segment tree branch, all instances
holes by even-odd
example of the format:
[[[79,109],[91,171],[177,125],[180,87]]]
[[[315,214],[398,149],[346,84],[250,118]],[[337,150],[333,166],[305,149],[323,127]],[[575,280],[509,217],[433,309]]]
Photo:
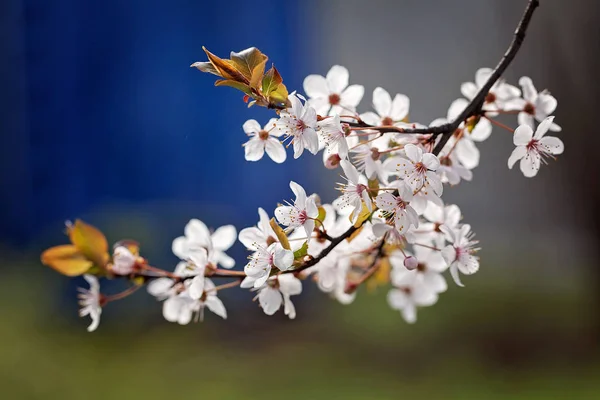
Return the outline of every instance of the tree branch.
[[[524,40],[530,21],[535,10],[539,5],[539,0],[529,0],[523,15],[515,31],[513,39],[504,55],[484,85],[457,118],[453,121],[442,125],[423,128],[378,127],[367,124],[361,120],[354,122],[347,122],[352,127],[361,127],[368,129],[376,130],[381,133],[392,132],[396,132],[408,134],[431,134],[435,136],[442,135],[439,141],[433,150],[433,154],[438,155],[452,135],[458,128],[460,124],[469,118],[479,114],[484,103],[486,96],[514,59],[520,48]]]

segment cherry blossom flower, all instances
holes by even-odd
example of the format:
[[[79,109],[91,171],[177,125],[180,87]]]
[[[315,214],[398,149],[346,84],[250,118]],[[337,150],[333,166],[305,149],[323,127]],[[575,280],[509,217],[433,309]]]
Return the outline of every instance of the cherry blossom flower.
[[[347,158],[349,149],[346,137],[346,132],[340,120],[339,115],[335,115],[333,118],[329,118],[324,120],[318,124],[318,131],[323,142],[330,152],[337,152],[341,159]]]
[[[392,126],[404,122],[408,115],[410,106],[410,101],[408,97],[402,94],[396,94],[393,100],[388,92],[384,88],[378,87],[374,89],[372,97],[373,99],[373,107],[377,113],[369,112],[361,114],[361,119],[368,124],[376,126]]]
[[[417,307],[431,306],[437,302],[438,294],[427,286],[422,280],[418,278],[416,271],[408,271],[401,279],[397,279],[394,283],[395,287],[389,291],[387,297],[388,303],[392,309],[399,310],[407,323],[415,323],[417,319]]]
[[[394,222],[396,228],[400,234],[406,233],[411,225],[417,227],[419,223],[418,216],[414,209],[409,204],[413,197],[411,189],[405,183],[398,188],[398,196],[396,196],[391,193],[385,192],[381,193],[376,197],[375,202],[378,207],[386,213],[389,213]]]
[[[501,78],[493,85],[486,96],[482,109],[486,111],[492,111],[491,115],[494,115],[493,111],[504,110],[506,103],[513,100],[521,95],[521,91],[515,86],[507,84],[504,79]],[[475,82],[466,82],[461,85],[461,93],[470,101],[474,99],[479,91],[487,82],[493,71],[491,68],[480,68],[476,73],[475,78]]]
[[[294,319],[296,316],[295,308],[290,298],[293,295],[299,295],[302,291],[302,282],[291,274],[282,274],[270,278],[260,288],[257,297],[260,305],[266,315],[272,315],[279,310],[283,303],[284,308],[284,312],[290,319]]]
[[[348,86],[349,76],[348,70],[344,66],[334,65],[328,72],[326,77],[314,74],[306,77],[303,84],[304,90],[309,99],[309,104],[314,107],[319,115],[337,115],[345,112],[354,112],[361,100],[364,94],[364,87],[360,85],[354,85]]]
[[[134,269],[137,257],[125,246],[119,246],[114,249],[113,254],[112,264],[110,268],[112,272],[118,275],[127,275],[132,273]]]
[[[519,159],[520,161],[520,168],[525,177],[532,177],[536,175],[539,170],[542,161],[547,164],[546,159],[563,153],[564,149],[564,144],[559,138],[550,136],[544,136],[552,126],[554,117],[552,116],[543,120],[538,126],[534,134],[533,129],[527,124],[521,125],[515,130],[513,140],[516,146],[508,160],[508,166],[510,170]]]
[[[276,163],[283,163],[286,159],[287,155],[284,146],[277,137],[281,136],[282,132],[275,128],[277,119],[273,118],[262,128],[256,120],[252,119],[246,121],[243,125],[244,132],[250,137],[249,141],[244,144],[245,152],[245,159],[248,161],[257,161],[261,159],[266,151],[267,155]]]
[[[430,187],[437,196],[441,195],[443,190],[441,180],[435,171],[439,168],[440,164],[439,159],[431,153],[427,153],[423,154],[423,150],[417,146],[412,144],[408,144],[403,147],[407,158],[399,157],[392,158],[392,163],[387,165],[391,166],[391,172],[397,174],[412,189],[414,193],[421,191],[423,188]]]
[[[507,105],[507,109],[512,110],[518,110],[522,111],[518,115],[518,121],[519,125],[528,125],[533,128],[535,127],[535,121],[541,122],[554,113],[557,107],[557,99],[546,90],[538,92],[532,81],[529,77],[523,77],[518,81],[522,89],[523,99],[516,99],[512,101]],[[559,132],[562,128],[554,123],[550,123],[549,131]]]
[[[78,295],[80,308],[79,313],[80,318],[89,315],[92,320],[91,324],[88,326],[87,331],[92,332],[96,330],[99,325],[102,308],[103,297],[100,291],[100,286],[97,278],[93,275],[85,274],[84,278],[91,287],[88,289],[78,288],[79,293]]]
[[[292,251],[284,249],[279,243],[273,243],[267,248],[264,247],[257,244],[255,246],[256,251],[250,256],[250,260],[243,270],[249,278],[255,278],[254,287],[257,288],[261,287],[269,277],[273,266],[284,272],[291,267],[294,260],[294,255]]]
[[[280,224],[292,229],[299,227],[303,227],[306,233],[307,237],[310,237],[314,229],[315,219],[318,215],[318,209],[313,197],[307,197],[304,188],[295,182],[291,181],[290,183],[290,187],[296,198],[293,205],[288,203],[288,205],[278,207],[275,211],[275,215]]]
[[[303,104],[300,98],[296,94],[292,93],[289,97],[291,107],[280,113],[280,118],[277,120],[275,128],[282,134],[286,134],[287,138],[291,138],[294,150],[294,158],[299,158],[305,149],[314,154],[318,153],[319,147],[318,137],[316,132],[317,124],[317,115],[314,108],[310,106],[307,102]]]
[[[346,176],[347,183],[345,184],[340,183],[338,188],[343,194],[334,203],[334,207],[341,209],[347,207],[352,208],[352,223],[356,222],[362,209],[362,204],[364,202],[368,210],[372,212],[372,203],[366,179],[360,175],[355,167],[348,160],[342,160],[341,163],[342,168]]]
[[[238,239],[247,249],[252,250],[254,249],[256,245],[263,247],[268,247],[277,240],[274,232],[270,225],[269,219],[268,215],[264,209],[258,207],[259,221],[256,227],[250,227],[242,229],[238,235]]]
[[[173,241],[172,248],[173,253],[181,259],[186,260],[190,259],[191,255],[201,249],[206,249],[208,256],[208,263],[214,264],[218,264],[225,268],[232,268],[235,264],[235,260],[225,253],[233,244],[236,240],[237,236],[237,231],[233,225],[227,225],[219,228],[211,234],[206,225],[201,221],[197,219],[192,219],[187,224],[184,231],[185,235],[177,238]]]
[[[451,275],[457,285],[463,287],[463,285],[460,279],[459,272],[468,275],[476,273],[479,269],[479,257],[472,255],[480,249],[475,247],[479,241],[473,240],[474,235],[471,231],[470,225],[465,224],[458,228],[452,229],[444,225],[439,228],[446,234],[447,240],[452,244],[445,247],[441,252],[444,259],[449,267]]]

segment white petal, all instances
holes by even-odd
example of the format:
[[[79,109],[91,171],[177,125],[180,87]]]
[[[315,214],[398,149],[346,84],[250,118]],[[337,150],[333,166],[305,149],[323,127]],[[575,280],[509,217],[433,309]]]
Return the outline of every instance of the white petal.
[[[430,170],[435,171],[439,168],[440,164],[438,157],[431,153],[424,153],[423,156],[422,161],[425,166],[426,167]]]
[[[153,296],[159,298],[166,296],[172,288],[174,281],[169,278],[164,277],[162,278],[158,278],[148,283],[147,288],[148,293]]]
[[[528,77],[523,77],[519,80],[519,84],[522,88],[522,90],[523,98],[529,102],[534,102],[537,96],[537,91],[530,78]]]
[[[492,126],[490,121],[482,118],[475,126],[468,136],[471,140],[480,142],[488,139],[491,134],[492,130]]]
[[[478,166],[480,158],[480,153],[473,141],[472,141],[467,138],[462,138],[457,144],[455,149],[458,160],[468,169],[472,169]]]
[[[461,85],[461,92],[463,96],[470,100],[474,98],[476,95],[478,91],[478,87],[472,82],[466,82]]]
[[[449,267],[456,259],[456,251],[454,247],[450,245],[441,250],[441,254],[444,260],[447,264]],[[453,236],[450,238],[454,238],[454,234],[453,231],[449,229],[447,230],[442,229],[442,227],[446,227],[443,224],[440,228],[447,236],[451,234]],[[451,241],[454,242],[454,240]]]
[[[533,129],[528,125],[521,125],[516,128],[513,138],[513,141],[516,146],[524,146],[528,144],[532,140],[533,136]]]
[[[326,78],[329,88],[332,93],[340,94],[348,85],[349,75],[348,71],[344,66],[334,65],[328,72]]]
[[[319,147],[318,135],[317,134],[312,128],[306,128],[303,133],[302,140],[304,141],[304,145],[307,150],[313,154],[317,154]]]
[[[283,163],[286,159],[287,155],[284,147],[282,143],[277,139],[271,137],[266,140],[265,149],[267,153],[272,160],[277,163]]]
[[[564,153],[564,144],[559,138],[555,137],[547,136],[549,137],[544,137],[540,140],[540,144],[545,148],[547,152],[554,155],[558,155]]]
[[[448,110],[447,117],[448,121],[454,121],[462,112],[468,105],[469,102],[465,99],[463,98],[459,98],[452,102]]]
[[[186,237],[194,242],[198,242],[204,244],[208,243],[210,240],[210,232],[206,225],[201,221],[197,219],[192,219],[186,225],[184,231]]]
[[[383,118],[391,116],[392,100],[390,94],[384,89],[378,86],[373,92],[373,106],[379,115],[379,116]]]
[[[364,93],[364,87],[361,85],[351,85],[342,92],[340,96],[340,101],[342,105],[346,106],[350,106],[351,108],[355,108],[359,104],[363,97]]]
[[[341,160],[340,164],[346,176],[350,182],[354,184],[358,184],[359,182],[359,173],[357,169],[352,165],[352,163],[347,160]]]
[[[188,241],[184,235],[173,240],[172,247],[172,253],[181,259],[186,259],[188,258],[189,250]]]
[[[534,137],[539,140],[540,139],[547,133],[551,126],[554,120],[554,116],[550,116],[546,118],[538,125]]]
[[[406,95],[400,94],[396,94],[392,103],[391,109],[389,117],[396,121],[400,121],[404,119],[408,116],[410,105],[410,99]]]
[[[283,248],[279,245],[275,250],[273,257],[273,264],[278,268],[283,271],[287,270],[291,267],[294,260],[294,255],[291,250],[287,250]]]
[[[247,134],[255,134],[261,131],[262,130],[260,125],[255,119],[251,119],[246,121],[243,125],[243,131]]]
[[[274,213],[277,221],[285,226],[289,226],[293,224],[297,227],[297,211],[295,207],[289,206],[281,206],[276,209]]]
[[[284,301],[284,313],[286,316],[287,314],[290,319],[295,319],[296,315],[295,307],[294,306],[291,300],[288,295],[283,295]]]
[[[235,259],[234,259],[223,252],[219,252],[216,262],[219,264],[223,267],[229,269],[235,266]]]
[[[297,295],[301,294],[302,290],[302,285],[300,280],[295,277],[291,274],[283,274],[278,276],[278,280],[280,287],[280,291],[284,294],[289,296],[293,295]]]
[[[163,316],[167,321],[172,322],[177,322],[183,306],[183,302],[178,296],[174,296],[167,299],[163,304]]]
[[[540,166],[541,156],[535,151],[529,151],[526,156],[521,159],[520,164],[520,168],[525,177],[534,177],[539,170]]]
[[[450,273],[453,279],[457,286],[464,287],[464,284],[461,282],[459,273],[457,265],[454,263],[450,266]]]
[[[397,205],[396,198],[393,194],[387,192],[383,192],[378,195],[375,199],[376,205],[382,210],[390,212],[394,212]]]
[[[458,259],[456,263],[458,268],[462,273],[466,275],[470,275],[476,273],[479,269],[479,262],[477,257],[467,254],[462,256]]]
[[[409,159],[414,163],[421,162],[423,154],[422,149],[412,144],[407,144],[404,148],[406,154]]]
[[[220,299],[215,295],[209,295],[206,300],[205,303],[206,307],[211,311],[222,318],[225,319],[227,318],[227,313],[224,305]]]
[[[226,250],[230,248],[235,242],[237,238],[237,232],[236,228],[232,225],[226,225],[217,229],[211,236],[212,242],[215,249],[222,250]]]
[[[508,160],[508,168],[511,169],[517,161],[523,158],[527,154],[527,150],[526,146],[517,146],[513,151],[511,155]]]
[[[392,309],[399,310],[403,309],[409,303],[406,293],[398,289],[393,288],[388,292],[387,297],[388,303]]]
[[[265,149],[265,142],[257,137],[255,137],[246,142],[244,146],[245,158],[248,161],[258,161],[263,157]]]
[[[197,300],[201,298],[204,292],[204,288],[205,278],[203,275],[196,275],[192,280],[189,287],[189,294],[192,299]]]
[[[315,98],[319,98],[328,97],[330,93],[328,88],[327,81],[324,77],[319,75],[314,74],[306,77],[303,83],[304,91],[308,97]]]
[[[281,293],[277,290],[270,287],[266,287],[259,292],[258,297],[259,303],[266,315],[273,315],[280,307],[282,303],[282,297]]]
[[[267,243],[266,242],[264,235],[262,231],[256,227],[249,227],[241,230],[239,234],[238,239],[247,249],[255,250],[256,248],[255,243],[263,246]]]
[[[476,73],[475,78],[475,82],[478,88],[480,88],[484,86],[487,82],[487,81],[492,74],[493,70],[489,68],[480,68]]]
[[[306,193],[303,187],[297,183],[293,181],[290,181],[290,187],[296,198],[294,203],[298,208],[303,209],[305,208],[306,200],[307,198]]]
[[[416,322],[417,318],[417,313],[415,305],[412,303],[408,303],[402,310],[402,315],[406,322],[412,324]]]

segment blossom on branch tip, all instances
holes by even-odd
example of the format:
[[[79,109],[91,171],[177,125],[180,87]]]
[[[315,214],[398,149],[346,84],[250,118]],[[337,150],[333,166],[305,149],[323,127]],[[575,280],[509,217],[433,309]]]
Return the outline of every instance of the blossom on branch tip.
[[[564,144],[559,138],[550,136],[544,136],[553,124],[554,117],[550,116],[542,121],[538,126],[534,134],[533,129],[527,124],[519,126],[514,132],[513,141],[516,146],[508,160],[508,166],[510,170],[519,159],[520,161],[520,168],[525,177],[531,177],[536,176],[542,162],[547,163],[546,159],[563,153],[564,149]]]
[[[277,119],[273,118],[263,127],[261,127],[257,121],[253,119],[247,120],[243,125],[244,132],[250,137],[249,141],[244,144],[245,154],[246,161],[257,161],[261,159],[265,152],[275,163],[283,163],[286,159],[287,155],[284,146],[278,138],[283,132],[275,128]]]
[[[350,112],[353,113],[360,102],[364,94],[364,87],[360,85],[352,85],[348,86],[349,78],[349,72],[344,66],[334,65],[329,71],[325,77],[314,74],[306,77],[303,84],[304,90],[309,99],[309,104],[316,109],[317,114],[322,116],[329,115],[336,115]]]
[[[437,302],[438,294],[427,286],[422,280],[418,279],[416,271],[407,271],[407,274],[403,275],[401,279],[397,279],[394,283],[394,287],[388,293],[387,297],[388,303],[392,309],[399,310],[407,323],[415,323],[417,319],[417,307],[431,306]]]

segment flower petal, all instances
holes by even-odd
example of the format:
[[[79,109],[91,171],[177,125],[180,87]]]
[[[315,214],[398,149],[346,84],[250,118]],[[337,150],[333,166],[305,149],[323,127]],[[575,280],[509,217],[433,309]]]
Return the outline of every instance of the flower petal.
[[[554,155],[558,155],[564,153],[564,144],[559,138],[555,137],[547,136],[549,137],[544,137],[540,140],[540,144],[544,147],[547,152]]]
[[[244,144],[245,159],[248,161],[258,161],[263,157],[265,149],[265,142],[257,137],[254,137]]]
[[[287,155],[284,147],[282,143],[277,139],[271,137],[267,139],[267,140],[264,148],[269,156],[274,162],[279,163],[283,163],[286,159]]]
[[[391,116],[392,100],[390,95],[384,88],[378,87],[374,89],[372,97],[373,97],[373,106],[376,111],[379,115],[379,116],[383,118]]]
[[[349,72],[344,66],[334,65],[328,72],[326,78],[329,88],[331,93],[340,94],[348,86],[349,76]]]
[[[351,107],[352,108],[356,108],[362,99],[364,95],[364,87],[361,85],[351,85],[342,92],[340,96],[340,101],[342,105]]]
[[[260,124],[254,119],[250,119],[245,122],[242,127],[243,131],[247,134],[256,134],[262,130]]]
[[[319,75],[314,74],[307,76],[304,80],[303,85],[304,91],[308,97],[313,98],[326,98],[330,95],[326,78]]]
[[[527,153],[527,148],[524,146],[517,146],[513,151],[511,155],[508,160],[508,168],[511,169],[517,161],[523,158]]]

